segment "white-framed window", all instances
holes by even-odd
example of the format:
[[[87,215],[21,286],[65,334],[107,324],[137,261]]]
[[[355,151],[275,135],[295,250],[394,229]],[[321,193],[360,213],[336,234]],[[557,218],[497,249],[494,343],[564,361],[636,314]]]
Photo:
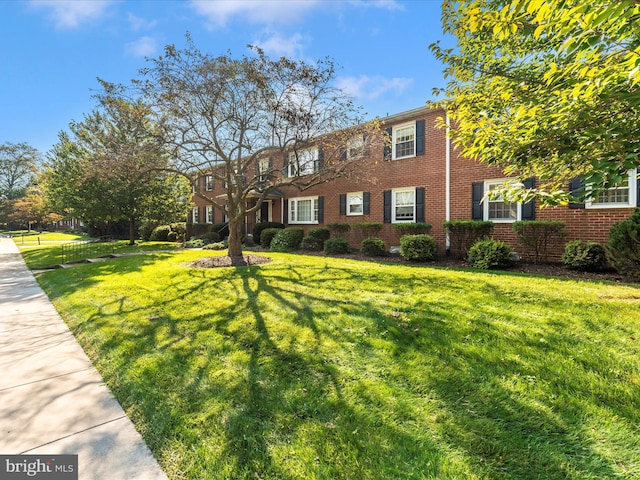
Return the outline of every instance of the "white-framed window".
[[[359,215],[363,215],[364,209],[364,192],[355,192],[353,193],[347,193],[346,198],[346,214],[352,216]]]
[[[499,223],[506,223],[521,220],[522,212],[522,205],[518,202],[505,202],[504,197],[489,198],[485,196],[490,192],[511,180],[505,179],[501,179],[497,180],[484,181],[484,187],[485,199],[483,203],[483,219]]]
[[[345,152],[346,159],[354,159],[358,158],[362,156],[364,152],[364,140],[363,136],[359,135],[360,136],[355,136],[349,139]]]
[[[258,162],[259,181],[261,182],[265,182],[269,180],[270,160],[268,159],[260,159]]]
[[[630,170],[627,177],[624,178],[621,184],[602,191],[598,196],[585,204],[586,208],[628,208],[637,205],[637,170]]]
[[[289,199],[289,223],[294,224],[318,224],[318,208],[319,204],[317,195],[314,197],[302,197]]]
[[[205,208],[205,222],[211,224],[213,223],[213,214],[214,216],[213,210],[213,206],[211,205],[207,205]]]
[[[414,222],[416,217],[416,207],[415,188],[405,188],[392,190],[392,223]]]
[[[415,140],[416,142],[415,122],[399,126],[393,128],[392,142],[392,157],[394,160],[403,158],[414,157],[416,150]]]
[[[199,223],[199,209],[198,207],[194,207],[192,208],[191,217],[192,223]]]
[[[301,176],[311,174],[317,172],[317,168],[319,155],[319,149],[315,147],[313,148],[305,149],[297,152],[293,152],[289,155],[288,174],[291,177]]]
[[[212,191],[214,188],[214,179],[213,175],[206,175],[205,178],[205,191]]]

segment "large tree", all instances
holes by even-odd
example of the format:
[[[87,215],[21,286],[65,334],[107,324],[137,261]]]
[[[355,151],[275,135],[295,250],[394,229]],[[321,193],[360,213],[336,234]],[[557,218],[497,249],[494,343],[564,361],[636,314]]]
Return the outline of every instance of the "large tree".
[[[46,198],[45,194],[41,185],[33,185],[27,189],[25,195],[11,202],[11,211],[8,216],[9,220],[18,224],[25,225],[31,231],[31,226],[35,224],[40,232],[46,225],[54,223],[64,218],[60,215],[52,212],[52,208]]]
[[[136,223],[143,220],[177,220],[185,217],[190,205],[190,191],[188,182],[182,178],[168,172],[168,158],[156,125],[152,122],[149,107],[140,101],[129,101],[104,94],[99,97],[100,108],[85,116],[83,122],[70,122],[70,135],[64,131],[60,133],[58,142],[49,154],[50,163],[46,176],[49,196],[59,212],[79,217],[87,221],[101,221],[106,222],[124,220],[129,221],[129,240],[132,245],[136,238]]]
[[[350,140],[361,146],[369,139],[376,127],[375,123],[363,123],[357,107],[334,86],[335,69],[332,60],[324,59],[312,64],[283,58],[276,60],[268,59],[260,49],[254,48],[251,55],[236,59],[227,55],[215,56],[200,52],[187,34],[187,47],[182,50],[169,45],[161,57],[149,60],[149,66],[141,71],[142,77],[134,82],[159,116],[158,122],[164,129],[164,139],[170,150],[175,169],[193,178],[206,175],[227,185],[225,198],[206,199],[228,215],[229,228],[228,253],[235,264],[243,264],[241,230],[245,217],[259,209],[262,201],[282,187],[289,186],[305,189],[353,171],[353,167],[363,156],[363,148],[350,149],[350,155],[341,154]],[[107,92],[122,91],[120,87],[111,85]],[[309,147],[319,148],[313,158],[309,153]]]
[[[457,49],[443,49],[437,44],[431,45],[432,52],[446,64],[445,75],[449,78],[443,102],[448,109],[454,141],[463,154],[487,163],[504,167],[505,173],[523,178],[536,175],[542,182],[536,192],[519,192],[521,200],[528,194],[537,194],[544,203],[553,204],[569,201],[566,185],[579,174],[592,189],[591,195],[622,182],[628,170],[637,168],[640,152],[640,5],[637,0],[617,0],[590,2],[579,0],[481,0],[452,1],[443,1],[443,30],[457,37]]]
[[[17,199],[24,194],[27,188],[35,176],[40,163],[40,155],[38,151],[26,143],[16,143],[6,142],[0,146],[0,201]]]

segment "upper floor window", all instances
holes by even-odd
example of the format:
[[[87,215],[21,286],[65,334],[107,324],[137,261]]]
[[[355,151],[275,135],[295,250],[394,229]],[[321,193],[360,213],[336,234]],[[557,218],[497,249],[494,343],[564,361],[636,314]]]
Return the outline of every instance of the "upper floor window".
[[[596,198],[585,204],[589,208],[621,208],[635,206],[637,201],[636,197],[637,187],[637,175],[636,170],[630,170],[627,175],[619,185],[601,191]]]
[[[416,127],[415,123],[408,124],[393,128],[393,136],[392,140],[393,144],[393,159],[397,159],[415,156],[415,141],[416,137],[415,132]]]
[[[289,199],[289,223],[293,224],[300,223],[318,223],[319,215],[319,197],[303,197],[301,198],[295,198]]]
[[[270,171],[272,168],[272,164],[270,159],[260,159],[258,162],[258,173],[260,182],[265,182],[269,180],[270,175]]]
[[[354,159],[362,156],[364,152],[364,138],[361,136],[355,136],[350,139],[347,144],[346,153],[346,159]]]
[[[213,175],[205,175],[204,178],[204,187],[205,191],[210,192],[212,189],[213,191]]]
[[[319,152],[318,148],[311,148],[295,152],[293,152],[289,155],[288,172],[288,176],[293,177],[311,174],[317,172],[319,168]]]

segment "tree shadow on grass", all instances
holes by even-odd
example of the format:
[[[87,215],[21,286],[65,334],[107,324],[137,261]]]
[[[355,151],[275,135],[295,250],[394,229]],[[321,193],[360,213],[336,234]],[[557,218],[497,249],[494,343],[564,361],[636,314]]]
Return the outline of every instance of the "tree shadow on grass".
[[[498,323],[495,308],[477,301],[485,294],[513,299],[514,294],[487,284],[477,288],[439,274],[424,276],[419,269],[405,269],[390,279],[363,268],[282,264],[214,271],[190,270],[188,282],[167,284],[153,306],[131,306],[116,297],[84,322],[83,328],[101,330],[104,336],[95,346],[104,376],[171,477],[214,478],[622,478],[593,443],[588,426],[581,423],[603,399],[590,399],[589,387],[569,378],[558,380],[542,358],[565,353],[515,331],[503,332],[500,322],[522,323],[519,315],[502,312]],[[547,339],[566,336],[567,325],[540,325]],[[628,393],[603,400],[612,411],[621,400],[637,403]],[[563,380],[567,398],[557,398],[557,389],[544,384]],[[195,301],[203,305],[198,314],[184,315],[176,309],[192,308]],[[637,421],[637,410],[628,409],[627,421]],[[586,341],[574,351],[589,347]]]

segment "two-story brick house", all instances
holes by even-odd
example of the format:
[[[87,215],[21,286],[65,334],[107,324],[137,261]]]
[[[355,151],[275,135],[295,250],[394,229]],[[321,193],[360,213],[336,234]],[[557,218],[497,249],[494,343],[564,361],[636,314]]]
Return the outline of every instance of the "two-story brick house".
[[[566,223],[566,241],[577,239],[596,241],[603,244],[608,241],[608,232],[613,223],[629,217],[640,200],[637,171],[630,171],[627,182],[615,189],[605,192],[592,202],[540,209],[537,203],[506,203],[500,200],[481,201],[487,191],[507,179],[499,168],[473,161],[459,155],[442,127],[436,129],[436,118],[446,116],[444,111],[422,107],[381,119],[392,144],[385,146],[381,141],[370,144],[357,174],[327,182],[302,191],[286,187],[269,196],[257,213],[246,220],[245,231],[250,234],[255,223],[262,220],[282,222],[287,225],[307,228],[334,223],[383,222],[384,227],[379,236],[390,246],[399,245],[399,233],[391,224],[406,222],[427,222],[433,226],[431,233],[438,243],[439,252],[444,253],[448,246],[443,222],[450,220],[477,219],[494,221],[494,237],[505,241],[518,250],[518,241],[512,229],[513,221],[531,219],[561,220]],[[302,154],[306,157],[298,171],[285,159],[264,159],[279,173],[285,175],[306,175],[318,165],[319,150],[312,148]],[[190,220],[196,222],[219,223],[225,221],[224,212],[216,211],[201,198],[194,197],[195,206]],[[201,192],[213,198],[224,194],[223,184],[212,183],[212,177],[204,176],[195,185]],[[363,148],[357,142],[344,148],[343,155],[349,155],[350,148]],[[358,247],[359,239],[353,231],[350,237],[353,247]],[[529,179],[530,185],[535,185],[535,179]]]

